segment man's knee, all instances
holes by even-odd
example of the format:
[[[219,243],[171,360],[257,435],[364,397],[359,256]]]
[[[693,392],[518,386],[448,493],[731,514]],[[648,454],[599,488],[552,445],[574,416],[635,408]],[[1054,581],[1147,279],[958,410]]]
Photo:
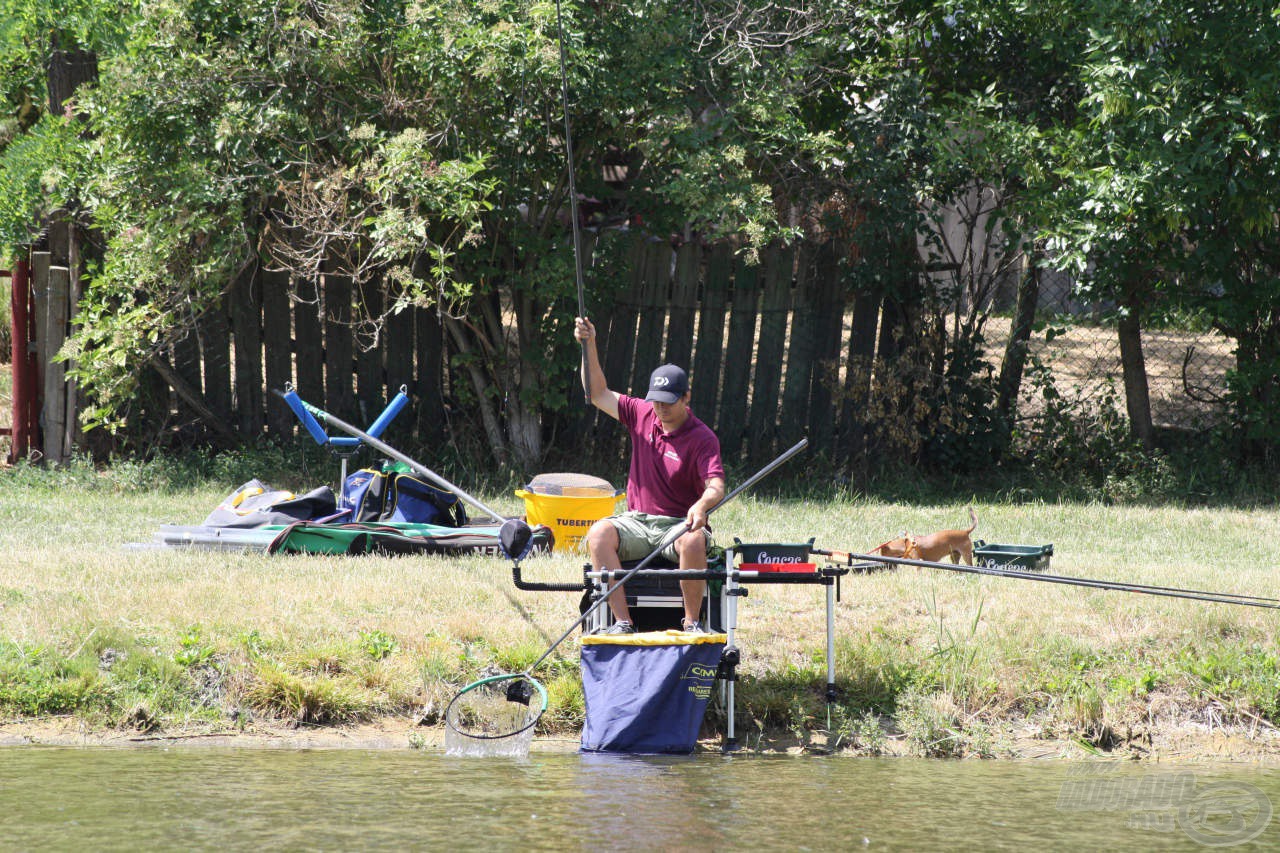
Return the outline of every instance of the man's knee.
[[[596,553],[603,549],[606,553],[616,553],[621,542],[617,530],[609,519],[602,519],[597,521],[590,527],[586,536],[586,542],[589,552]]]
[[[706,538],[702,530],[686,532],[675,541],[676,552],[683,557],[687,557],[699,559],[705,558],[706,552]]]

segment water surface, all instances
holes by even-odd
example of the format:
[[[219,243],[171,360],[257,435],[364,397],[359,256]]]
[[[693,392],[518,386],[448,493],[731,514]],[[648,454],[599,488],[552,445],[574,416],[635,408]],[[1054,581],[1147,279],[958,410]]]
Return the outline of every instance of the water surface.
[[[1196,849],[1243,840],[1242,849],[1276,849],[1280,830],[1271,818],[1271,802],[1280,802],[1280,775],[1275,770],[1233,766],[1177,767],[1104,763],[943,761],[808,756],[786,757],[704,754],[687,757],[625,757],[535,753],[527,759],[456,758],[430,751],[42,748],[0,748],[0,850],[271,849],[275,850],[532,849],[561,850],[860,850]]]

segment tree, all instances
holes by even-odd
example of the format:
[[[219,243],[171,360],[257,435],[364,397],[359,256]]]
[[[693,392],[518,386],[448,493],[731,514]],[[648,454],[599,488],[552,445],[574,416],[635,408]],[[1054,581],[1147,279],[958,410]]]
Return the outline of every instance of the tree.
[[[1204,312],[1218,329],[1237,340],[1237,368],[1229,380],[1231,408],[1243,438],[1256,455],[1273,459],[1280,428],[1276,405],[1280,391],[1280,270],[1274,237],[1280,195],[1274,141],[1280,137],[1280,99],[1274,53],[1280,26],[1271,3],[1200,0],[1188,4],[1095,2],[1089,7],[1091,26],[1080,69],[1081,115],[1060,135],[1059,168],[1066,179],[1056,211],[1055,247],[1082,272],[1088,269],[1095,294],[1116,298],[1127,319],[1156,304]]]
[[[989,3],[962,9],[950,3],[863,3],[849,10],[828,64],[830,84],[813,96],[812,117],[826,117],[829,132],[843,144],[822,177],[851,210],[849,285],[857,297],[886,300],[877,355],[864,367],[850,363],[870,378],[858,392],[869,430],[881,432],[882,451],[896,447],[932,456],[939,465],[984,464],[1006,444],[1010,431],[986,368],[984,330],[995,286],[1011,276],[1036,235],[1042,199],[1055,180],[1044,164],[1053,128],[1074,113],[1070,71],[1078,45],[1072,4]],[[1007,352],[1000,393],[1006,401],[1016,397],[1025,348],[1013,346]],[[1030,335],[1030,320],[1024,315],[1019,334]],[[1021,302],[1034,310],[1034,291]]]
[[[1025,245],[1048,234],[1060,258],[1092,271],[1095,294],[1122,298],[1135,317],[1155,303],[1197,307],[1241,342],[1231,396],[1250,438],[1269,446],[1279,429],[1272,405],[1280,338],[1274,327],[1276,86],[1269,58],[1277,24],[1261,3],[1123,4],[1003,0],[968,9],[930,0],[790,4],[657,0],[563,3],[576,163],[565,163],[556,6],[547,0],[179,0],[135,5],[70,0],[55,13],[30,0],[1,0],[19,23],[3,33],[16,60],[1,79],[17,120],[0,161],[0,236],[19,243],[39,215],[70,199],[91,215],[105,245],[84,305],[75,353],[94,421],[126,422],[143,370],[252,268],[286,270],[274,286],[323,274],[387,286],[392,298],[366,324],[411,305],[436,307],[448,337],[459,402],[497,460],[535,468],[567,404],[578,354],[567,329],[575,304],[567,175],[574,169],[589,229],[639,222],[662,238],[726,240],[748,257],[769,240],[842,236],[852,242],[843,283],[869,316],[885,302],[879,370],[914,343],[919,356],[892,362],[920,377],[927,411],[905,414],[938,451],[956,434],[996,436],[1000,425],[984,422],[995,392],[981,359],[988,287]],[[79,133],[60,116],[31,116],[52,32],[101,56],[100,80],[76,99],[93,135]],[[935,239],[941,204],[976,198],[963,249]],[[614,282],[588,280],[589,306],[606,304]],[[998,393],[1011,400],[1018,371],[1011,364]]]
[[[7,107],[0,119],[0,248],[1,252],[33,240],[52,211],[74,206],[86,151],[79,126],[56,107],[66,103],[82,80],[94,77],[95,52],[113,50],[122,42],[131,18],[130,5],[93,0],[67,0],[56,5],[34,0],[0,0],[0,48],[7,61],[0,70],[0,102]]]

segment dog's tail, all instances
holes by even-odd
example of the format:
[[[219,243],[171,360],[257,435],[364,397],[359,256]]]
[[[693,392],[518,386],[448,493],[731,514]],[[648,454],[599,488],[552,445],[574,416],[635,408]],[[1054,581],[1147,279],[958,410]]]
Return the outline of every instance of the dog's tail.
[[[977,519],[974,511],[972,506],[968,507],[968,511],[971,521],[971,526],[967,532],[971,534],[977,525]]]
[[[899,539],[903,539],[904,543],[908,540],[909,536],[908,531],[902,530],[898,537],[886,541],[868,550],[866,553],[871,554],[878,554],[882,556],[890,556],[885,549]]]

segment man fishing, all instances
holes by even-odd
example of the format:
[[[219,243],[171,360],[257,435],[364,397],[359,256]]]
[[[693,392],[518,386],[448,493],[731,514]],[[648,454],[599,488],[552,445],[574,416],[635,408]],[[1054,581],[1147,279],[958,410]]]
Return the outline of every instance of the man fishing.
[[[725,479],[718,438],[689,408],[690,394],[686,371],[674,365],[664,365],[653,370],[644,400],[609,390],[599,359],[595,328],[588,318],[575,319],[575,337],[583,346],[584,364],[583,384],[594,406],[626,426],[632,445],[627,488],[628,512],[595,522],[585,539],[593,566],[599,570],[621,571],[621,562],[643,559],[658,546],[676,525],[687,524],[686,530],[661,555],[685,570],[706,570],[708,549],[713,545],[707,521],[708,512],[725,497]],[[700,580],[680,581],[684,613],[681,626],[686,631],[706,633],[698,618],[707,582]],[[608,603],[616,622],[604,633],[627,634],[635,632],[624,590],[620,585],[611,595]]]

